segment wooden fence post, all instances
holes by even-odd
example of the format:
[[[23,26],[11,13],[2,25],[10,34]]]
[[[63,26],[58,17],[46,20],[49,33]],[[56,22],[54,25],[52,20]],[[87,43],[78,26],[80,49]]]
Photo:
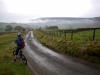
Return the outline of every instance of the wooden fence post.
[[[56,32],[56,37],[58,37],[57,30]]]
[[[73,40],[73,32],[72,30],[71,36],[71,40]]]
[[[95,30],[97,29],[93,29],[93,40],[95,40]]]
[[[57,30],[57,37],[59,37],[58,32]]]
[[[59,37],[61,37],[61,32],[59,30]]]
[[[54,38],[55,36],[55,30],[54,32]]]
[[[64,36],[66,40],[66,32],[64,32]]]
[[[53,38],[54,36],[54,31],[53,33]]]

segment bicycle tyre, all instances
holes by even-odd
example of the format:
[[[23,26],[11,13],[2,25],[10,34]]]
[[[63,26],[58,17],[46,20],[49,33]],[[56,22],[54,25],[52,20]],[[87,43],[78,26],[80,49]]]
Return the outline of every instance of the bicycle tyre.
[[[15,56],[16,51],[13,51],[13,55]]]
[[[22,54],[21,60],[22,58],[22,63],[26,65],[27,64],[27,60],[25,56]]]

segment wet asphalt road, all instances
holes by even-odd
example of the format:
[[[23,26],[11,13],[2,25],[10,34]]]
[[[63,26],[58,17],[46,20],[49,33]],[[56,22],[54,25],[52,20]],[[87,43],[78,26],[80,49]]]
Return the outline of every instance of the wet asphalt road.
[[[25,40],[26,44],[26,46],[24,52],[25,55],[28,61],[28,65],[31,70],[33,74],[34,75],[100,75],[100,69],[95,69],[97,68],[90,67],[84,64],[77,62],[74,61],[68,57],[61,54],[55,52],[41,45],[34,36],[33,34],[34,33],[30,31],[26,36]]]

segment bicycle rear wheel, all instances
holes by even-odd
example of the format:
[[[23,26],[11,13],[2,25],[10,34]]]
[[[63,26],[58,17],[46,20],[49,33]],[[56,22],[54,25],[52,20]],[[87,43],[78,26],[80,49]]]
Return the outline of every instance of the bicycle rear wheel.
[[[23,53],[21,58],[24,65],[25,64],[26,65],[27,64],[27,60],[25,56],[24,57]]]

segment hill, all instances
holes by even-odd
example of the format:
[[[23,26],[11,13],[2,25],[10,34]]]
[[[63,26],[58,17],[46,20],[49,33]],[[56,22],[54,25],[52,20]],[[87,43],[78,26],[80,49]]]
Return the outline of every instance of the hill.
[[[43,17],[45,18],[40,18],[32,20],[33,24],[44,28],[47,26],[58,26],[60,30],[61,29],[69,29],[82,28],[100,28],[100,24],[99,26],[100,22],[100,17],[88,18],[81,18],[67,17]]]

